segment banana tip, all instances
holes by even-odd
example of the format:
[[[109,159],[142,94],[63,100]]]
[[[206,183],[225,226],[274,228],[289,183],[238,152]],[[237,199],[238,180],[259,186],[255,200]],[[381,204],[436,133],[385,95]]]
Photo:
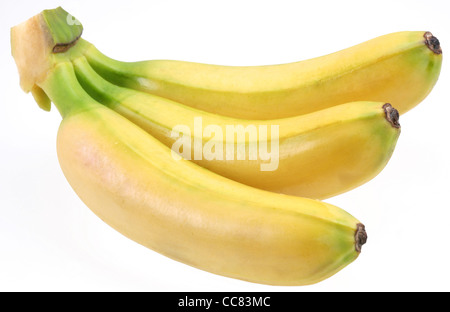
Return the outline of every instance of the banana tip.
[[[389,103],[385,103],[382,108],[384,109],[386,120],[395,128],[400,128],[399,117],[399,112]]]
[[[357,252],[361,252],[361,247],[366,243],[367,239],[367,234],[365,230],[365,226],[361,223],[358,223],[357,226],[355,233],[355,249]]]
[[[439,40],[430,32],[425,32],[424,36],[427,47],[436,54],[442,54],[442,51]]]

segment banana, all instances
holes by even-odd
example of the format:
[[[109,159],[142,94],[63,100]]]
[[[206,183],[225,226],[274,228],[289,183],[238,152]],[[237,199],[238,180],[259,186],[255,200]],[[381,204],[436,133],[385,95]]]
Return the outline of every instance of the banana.
[[[402,115],[417,105],[429,94],[438,79],[442,61],[442,50],[438,39],[429,32],[417,31],[403,31],[378,37],[360,44],[331,54],[303,61],[276,65],[256,66],[225,66],[168,60],[154,60],[135,62],[123,62],[112,59],[104,55],[91,44],[82,40],[86,48],[85,55],[93,68],[104,77],[115,84],[161,96],[206,111],[236,118],[253,119],[268,119],[288,117],[308,113],[344,103],[358,101],[373,101],[390,102]]]
[[[63,173],[74,190],[85,204],[105,222],[129,238],[166,256],[194,267],[216,274],[257,283],[276,285],[305,285],[318,282],[334,274],[357,258],[367,237],[364,227],[358,220],[340,208],[320,201],[259,190],[225,178],[184,159],[175,161],[169,148],[135,124],[91,98],[79,84],[71,62],[58,60],[61,49],[65,50],[78,36],[76,31],[65,32],[64,40],[56,36],[59,21],[67,17],[66,11],[60,9],[45,11],[12,30],[12,48],[24,90],[35,90],[45,108],[48,99],[55,104],[62,116],[57,138],[57,154]],[[36,54],[34,47],[44,47]]]
[[[97,100],[126,117],[177,152],[181,143],[184,157],[216,173],[239,182],[262,189],[281,193],[318,199],[325,199],[348,191],[374,178],[387,164],[393,152],[400,133],[397,111],[390,105],[383,102],[354,102],[340,105],[308,114],[288,118],[268,120],[248,120],[231,118],[198,110],[167,99],[111,84],[98,75],[90,66],[85,57],[77,56],[72,60],[79,80],[85,89]]]

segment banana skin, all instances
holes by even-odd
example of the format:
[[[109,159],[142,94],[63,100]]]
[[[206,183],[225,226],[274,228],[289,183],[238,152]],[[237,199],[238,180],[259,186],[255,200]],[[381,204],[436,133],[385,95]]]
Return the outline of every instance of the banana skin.
[[[334,274],[357,258],[367,237],[364,225],[344,210],[321,201],[259,190],[225,178],[186,160],[174,161],[169,148],[135,124],[91,98],[79,84],[71,62],[58,61],[53,49],[58,45],[58,52],[64,46],[52,40],[51,25],[41,14],[12,31],[13,55],[19,68],[22,88],[26,91],[34,90],[41,106],[47,107],[49,100],[55,104],[63,119],[58,130],[57,143],[57,154],[63,172],[71,186],[86,205],[109,225],[131,239],[166,256],[194,267],[217,274],[247,281],[272,285],[304,285],[316,283]],[[35,46],[47,46],[49,54],[33,53]],[[64,33],[65,37],[73,38],[76,33]],[[55,17],[65,17],[61,11]]]
[[[381,172],[388,162],[394,151],[400,132],[397,115],[394,121],[389,119],[385,102],[351,102],[308,114],[288,118],[268,120],[246,120],[227,117],[198,110],[161,97],[113,85],[102,78],[92,69],[85,58],[81,56],[72,60],[78,78],[83,87],[94,98],[127,118],[173,149],[183,134],[172,130],[181,125],[188,128],[189,143],[182,146],[185,153],[187,145],[190,151],[184,157],[216,173],[247,185],[270,191],[318,199],[325,199],[346,192],[359,186],[372,179]],[[220,154],[213,157],[202,156],[202,152],[212,145],[216,150],[221,149]],[[243,133],[247,130],[247,136],[240,139],[234,135],[229,136],[229,129],[237,129],[240,125]],[[270,130],[270,134],[258,133],[252,138],[250,133],[252,129],[263,129]],[[270,158],[256,151],[262,146],[271,151]],[[208,132],[208,127],[213,127],[215,132],[206,137],[202,134]],[[277,138],[269,136],[277,129]],[[244,152],[238,155],[240,146]],[[232,158],[229,152],[232,145]],[[253,158],[250,151],[255,151]],[[396,110],[389,105],[390,110]]]
[[[425,99],[435,84],[439,76],[442,62],[442,50],[438,39],[429,32],[419,31],[402,31],[381,36],[337,52],[308,60],[284,64],[260,66],[226,66],[169,60],[153,60],[133,62],[122,62],[109,58],[85,40],[81,40],[87,46],[85,55],[93,68],[106,79],[115,84],[161,96],[206,111],[236,118],[251,119],[269,119],[289,117],[308,113],[344,103],[358,101],[371,101],[390,102],[402,115]]]

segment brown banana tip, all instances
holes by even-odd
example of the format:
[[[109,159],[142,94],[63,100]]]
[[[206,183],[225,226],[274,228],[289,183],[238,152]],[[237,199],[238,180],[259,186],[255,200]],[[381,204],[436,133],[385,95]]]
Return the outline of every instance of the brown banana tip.
[[[382,108],[384,109],[385,115],[386,120],[395,128],[400,128],[399,117],[399,112],[389,103],[385,103]]]
[[[366,243],[367,239],[367,234],[365,230],[365,226],[361,223],[358,223],[357,226],[355,233],[355,249],[357,252],[361,252],[361,247]]]
[[[437,38],[433,36],[431,32],[425,32],[424,36],[427,47],[436,54],[442,54],[442,51],[439,40]]]

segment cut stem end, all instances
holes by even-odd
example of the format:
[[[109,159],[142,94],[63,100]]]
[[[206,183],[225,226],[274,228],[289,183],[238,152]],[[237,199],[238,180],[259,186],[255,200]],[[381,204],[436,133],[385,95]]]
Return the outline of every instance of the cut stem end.
[[[442,51],[439,40],[435,37],[433,36],[431,32],[425,32],[424,36],[426,45],[428,46],[428,48],[436,54],[442,54]]]
[[[395,128],[400,128],[399,117],[399,112],[389,103],[385,103],[382,108],[384,109],[386,120]]]
[[[361,247],[366,243],[367,239],[367,234],[365,230],[365,226],[361,223],[358,223],[357,226],[355,233],[355,249],[357,252],[361,252]]]

